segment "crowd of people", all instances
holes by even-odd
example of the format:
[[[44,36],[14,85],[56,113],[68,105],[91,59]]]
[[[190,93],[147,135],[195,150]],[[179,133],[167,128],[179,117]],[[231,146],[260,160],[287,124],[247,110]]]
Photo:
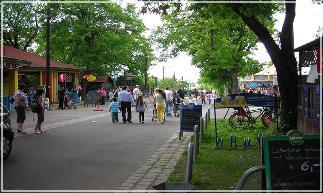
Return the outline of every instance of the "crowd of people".
[[[122,120],[123,123],[132,123],[132,116],[131,107],[135,105],[136,112],[138,112],[139,118],[139,123],[144,123],[145,117],[145,112],[147,109],[147,105],[144,100],[144,95],[140,90],[138,85],[132,90],[129,87],[125,86],[120,89],[117,89],[114,94],[109,94],[112,98],[112,102],[110,103],[109,110],[111,113],[113,123],[118,122],[118,111],[119,113],[121,110]],[[156,89],[153,95],[153,116],[156,117],[159,123],[164,124],[165,122],[165,116],[173,116],[179,117],[179,106],[182,101],[183,97],[181,98],[180,94],[174,90],[170,90],[168,86],[164,89],[166,90]]]
[[[145,112],[147,109],[147,105],[144,100],[144,96],[137,84],[134,89],[125,86],[121,88],[111,89],[107,92],[106,88],[103,87],[96,90],[97,98],[97,102],[104,106],[107,99],[110,103],[109,106],[109,110],[111,113],[112,123],[119,122],[118,113],[121,112],[122,120],[123,123],[132,123],[132,106],[134,106],[139,117],[139,123],[145,123]],[[157,119],[160,124],[165,124],[165,117],[176,116],[174,117],[179,117],[180,104],[183,102],[184,96],[184,92],[181,90],[175,91],[166,86],[165,90],[160,89],[156,89],[153,95],[153,116]],[[28,105],[27,95],[24,92],[25,87],[21,83],[18,90],[13,96],[15,108],[17,113],[17,132],[24,134],[23,126],[26,116],[25,110]],[[45,100],[44,95],[44,89],[38,89],[33,98],[31,106],[35,109],[33,112],[37,113],[38,120],[34,130],[37,133],[42,133],[41,125],[44,121]],[[68,91],[63,86],[58,91],[58,103],[59,101],[58,109],[73,108],[74,103]],[[199,98],[202,104],[206,104],[206,100],[210,104],[213,99],[217,97],[216,93],[199,91],[195,90],[191,92],[192,100],[196,102]],[[77,102],[81,101],[82,93],[82,88],[78,88],[76,92],[77,96]],[[37,106],[33,107],[33,103]]]

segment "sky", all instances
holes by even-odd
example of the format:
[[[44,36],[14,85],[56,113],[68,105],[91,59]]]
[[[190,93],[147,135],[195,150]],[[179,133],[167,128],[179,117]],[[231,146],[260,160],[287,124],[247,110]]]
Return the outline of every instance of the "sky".
[[[314,35],[315,35],[319,27],[323,28],[323,5],[316,5],[312,4],[312,0],[298,0],[296,6],[296,15],[294,23],[294,40],[295,48],[300,46],[315,39]],[[163,76],[162,70],[164,65],[164,73],[165,77],[172,77],[175,72],[176,78],[182,78],[190,82],[197,82],[199,75],[199,69],[191,65],[191,57],[185,53],[181,53],[180,55],[173,59],[169,59],[165,62],[160,62],[155,65],[148,70],[149,75],[156,76],[161,79]],[[159,15],[149,14],[145,14],[140,16],[145,24],[149,30],[157,29],[157,26],[162,25]],[[258,50],[252,57],[262,62],[269,62],[270,58],[264,46],[260,43],[258,47]],[[283,23],[284,17],[284,13],[280,13],[275,15],[275,17],[277,20],[275,27],[280,32]]]

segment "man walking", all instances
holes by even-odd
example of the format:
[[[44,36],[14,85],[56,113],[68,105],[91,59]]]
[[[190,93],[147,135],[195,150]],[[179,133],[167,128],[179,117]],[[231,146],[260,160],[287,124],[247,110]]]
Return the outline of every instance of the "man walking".
[[[136,85],[135,89],[133,90],[133,94],[134,102],[136,102],[138,98],[138,97],[141,92],[139,88],[139,85]]]
[[[166,100],[166,112],[167,116],[172,116],[173,106],[172,97],[172,93],[173,93],[170,89],[169,91],[169,87],[164,88],[167,90],[165,90]]]
[[[123,122],[124,123],[129,122],[127,123],[132,123],[131,118],[131,105],[133,102],[133,98],[130,92],[127,91],[127,86],[124,86],[121,92],[119,92],[118,97],[118,102],[121,106],[121,107]],[[127,112],[127,120],[126,117],[126,110]]]

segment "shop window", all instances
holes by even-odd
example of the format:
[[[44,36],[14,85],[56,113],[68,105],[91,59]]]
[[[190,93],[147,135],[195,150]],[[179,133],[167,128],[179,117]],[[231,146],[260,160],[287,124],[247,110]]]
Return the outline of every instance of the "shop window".
[[[255,75],[255,80],[267,80],[267,76],[265,75]]]

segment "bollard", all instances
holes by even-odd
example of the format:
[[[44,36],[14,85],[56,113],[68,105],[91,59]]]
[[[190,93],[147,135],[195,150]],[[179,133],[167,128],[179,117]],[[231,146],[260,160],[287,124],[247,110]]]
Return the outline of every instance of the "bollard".
[[[199,143],[202,143],[202,136],[204,133],[204,132],[203,129],[204,131],[203,124],[203,119],[204,118],[200,117],[200,136]]]
[[[195,135],[194,140],[194,149],[193,158],[193,162],[196,162],[197,160],[197,156],[199,153],[199,129],[198,125],[195,125],[194,128],[194,137]]]
[[[210,122],[210,111],[211,113],[210,108],[209,106],[207,113],[208,111],[208,122]]]
[[[190,143],[188,145],[187,160],[186,164],[185,177],[185,182],[188,183],[190,182],[192,176],[192,172],[193,156],[193,152],[194,144]]]
[[[207,112],[204,117],[206,127],[207,129],[208,123],[207,116]]]
[[[236,146],[236,135],[234,135],[230,134],[230,144],[231,148],[234,148],[235,150]]]
[[[247,141],[245,137],[244,140],[243,145],[246,150],[247,148]]]
[[[207,130],[207,121],[204,117],[203,120],[204,132],[208,131]]]
[[[249,150],[251,147],[251,142],[249,137],[247,140],[247,146]]]
[[[216,141],[216,148],[223,147],[223,138],[221,137],[222,138],[218,138]]]
[[[204,135],[205,130],[204,129],[204,121],[203,117],[200,117],[200,128],[199,126],[200,130],[200,134],[203,135]],[[201,136],[200,135],[200,137],[201,137]],[[201,142],[201,141],[200,140],[200,142]]]

